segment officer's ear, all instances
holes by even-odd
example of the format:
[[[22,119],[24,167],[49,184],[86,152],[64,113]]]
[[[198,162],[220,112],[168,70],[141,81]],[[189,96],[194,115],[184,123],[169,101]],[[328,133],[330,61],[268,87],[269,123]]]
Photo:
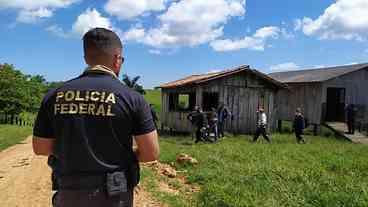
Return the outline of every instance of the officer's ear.
[[[116,54],[113,56],[113,60],[112,65],[115,71],[120,71],[122,65],[124,61],[124,57],[123,59],[122,55],[118,54]]]
[[[84,56],[84,59],[86,64],[89,65],[90,65],[89,62],[88,58],[85,54]]]

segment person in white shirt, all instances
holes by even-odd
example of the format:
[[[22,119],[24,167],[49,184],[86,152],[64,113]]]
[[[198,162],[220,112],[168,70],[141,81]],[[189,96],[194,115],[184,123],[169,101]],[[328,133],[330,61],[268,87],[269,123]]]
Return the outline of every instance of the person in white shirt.
[[[259,110],[257,112],[257,126],[256,133],[253,139],[253,142],[256,142],[258,139],[261,134],[270,144],[271,141],[266,132],[267,124],[267,115],[265,113],[263,108],[259,108]]]

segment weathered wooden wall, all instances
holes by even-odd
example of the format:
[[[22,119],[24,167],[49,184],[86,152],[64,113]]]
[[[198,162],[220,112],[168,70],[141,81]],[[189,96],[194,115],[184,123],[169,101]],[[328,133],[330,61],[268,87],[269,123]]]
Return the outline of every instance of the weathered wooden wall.
[[[338,88],[345,88],[346,92],[346,103],[352,103],[360,106],[360,114],[363,113],[363,118],[365,123],[368,122],[368,70],[363,70],[355,72],[321,83],[296,83],[298,84],[288,83],[289,90],[281,90],[277,93],[276,104],[279,108],[275,110],[278,113],[277,118],[283,120],[292,120],[294,117],[295,109],[299,107],[302,108],[306,118],[313,124],[321,124],[324,120],[324,106],[326,105],[327,93],[327,88],[331,87]]]
[[[345,88],[345,103],[349,104],[353,104],[357,105],[359,109],[358,114],[360,121],[367,123],[368,121],[368,69],[362,70],[345,75],[339,77],[325,82],[323,85],[323,89],[322,102],[324,105],[326,102],[327,92],[327,88]]]
[[[276,89],[263,80],[252,74],[246,72],[239,74],[211,81],[203,85],[197,86],[196,88],[174,89],[162,89],[162,113],[161,118],[163,125],[178,131],[191,131],[192,127],[190,123],[186,118],[189,112],[169,112],[169,93],[174,92],[196,91],[196,105],[202,106],[203,101],[201,96],[205,92],[215,92],[219,93],[219,102],[224,103],[227,108],[233,113],[233,119],[228,119],[226,125],[226,130],[236,133],[240,133],[245,134],[254,132],[256,128],[256,111],[262,99],[260,95],[264,94],[264,107],[269,119],[269,129],[276,129],[276,119],[274,110],[276,109],[274,100]]]
[[[316,124],[321,124],[322,106],[322,83],[315,83],[303,84],[297,83],[299,84],[288,84],[289,89],[281,90],[277,93],[276,102],[278,107],[277,112],[277,118],[281,120],[293,120],[295,115],[295,111],[297,108],[301,108],[303,112],[305,117],[308,119],[309,123]]]

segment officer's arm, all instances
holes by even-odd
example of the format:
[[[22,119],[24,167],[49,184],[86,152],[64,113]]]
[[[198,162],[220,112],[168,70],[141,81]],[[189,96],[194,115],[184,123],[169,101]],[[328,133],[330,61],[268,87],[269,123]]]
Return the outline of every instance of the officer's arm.
[[[53,154],[54,139],[37,137],[38,136],[33,136],[32,142],[33,146],[33,150],[36,155],[48,156]]]
[[[153,161],[158,160],[159,156],[159,147],[157,131],[155,130],[149,133],[137,136],[135,136],[135,140],[138,147],[135,152],[140,163],[141,162],[149,162]]]

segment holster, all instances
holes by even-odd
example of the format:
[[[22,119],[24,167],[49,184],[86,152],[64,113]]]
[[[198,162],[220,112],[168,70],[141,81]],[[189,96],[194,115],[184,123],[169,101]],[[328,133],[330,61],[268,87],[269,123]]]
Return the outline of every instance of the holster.
[[[129,188],[133,188],[139,184],[140,180],[140,167],[138,162],[135,162],[130,168],[126,170],[126,177],[128,182],[128,186]]]

